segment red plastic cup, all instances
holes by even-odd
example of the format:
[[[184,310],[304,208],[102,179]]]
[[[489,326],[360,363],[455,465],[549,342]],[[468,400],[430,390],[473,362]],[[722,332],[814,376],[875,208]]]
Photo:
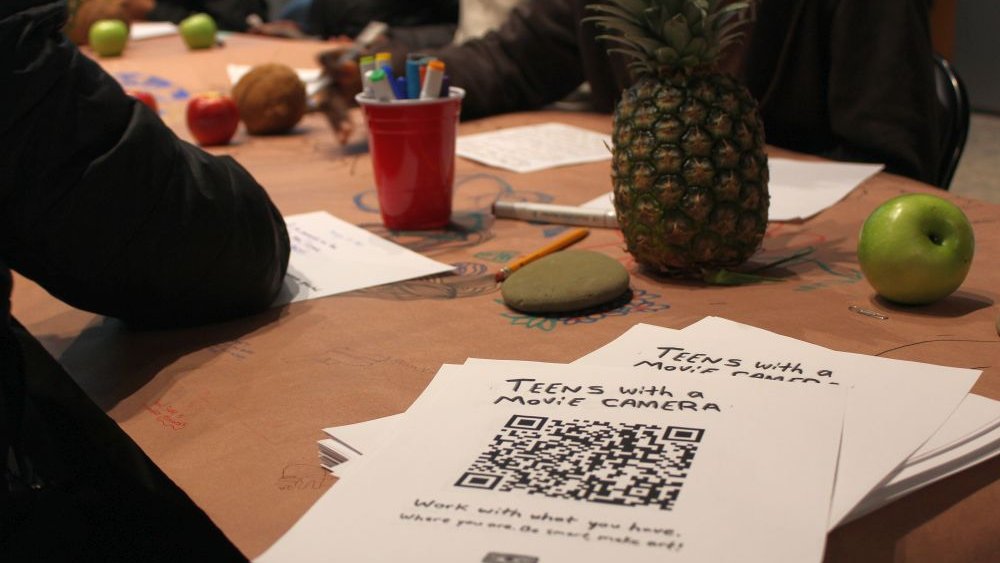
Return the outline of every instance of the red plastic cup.
[[[384,225],[391,230],[421,230],[443,228],[449,223],[451,213],[455,162],[455,148],[457,127],[464,90],[452,87],[448,98],[400,100],[389,102],[380,102],[360,94],[355,98],[363,110],[369,133],[369,143],[381,215]]]

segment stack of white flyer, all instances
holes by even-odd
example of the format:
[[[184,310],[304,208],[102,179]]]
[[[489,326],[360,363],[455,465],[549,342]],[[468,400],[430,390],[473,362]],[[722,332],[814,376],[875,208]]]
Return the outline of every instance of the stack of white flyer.
[[[758,382],[712,379],[686,374],[668,378],[615,367],[483,361],[444,367],[404,416],[405,421],[382,446],[351,463],[356,465],[280,541],[261,557],[260,561],[401,561],[420,553],[420,559],[447,562],[490,561],[661,561],[668,556],[683,561],[819,561],[822,557],[846,396],[844,388],[814,386],[776,386],[773,394],[760,394]]]
[[[680,331],[640,323],[607,345],[569,365],[473,359],[460,366],[446,365],[406,413],[346,430],[326,429],[353,461],[347,465],[328,463],[342,479],[279,541],[261,557],[261,561],[397,561],[413,553],[438,561],[606,561],[614,557],[630,561],[820,561],[827,531],[932,479],[997,453],[999,403],[967,393],[980,374],[976,371],[838,352],[712,316]]]
[[[845,516],[837,524],[843,523],[868,513],[908,493],[983,461],[1000,453],[1000,401],[968,393],[940,428]],[[763,347],[773,346],[776,341],[803,346],[819,347],[757,328],[716,317],[707,317],[683,329],[687,333],[709,336],[714,333],[723,334],[744,344]],[[907,391],[901,389],[895,391],[900,395]],[[949,372],[942,372],[942,378]]]

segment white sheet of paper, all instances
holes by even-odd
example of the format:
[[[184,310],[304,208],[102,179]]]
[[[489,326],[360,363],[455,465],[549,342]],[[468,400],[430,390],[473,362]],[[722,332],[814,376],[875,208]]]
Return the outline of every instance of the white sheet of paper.
[[[783,221],[808,218],[840,201],[851,191],[865,180],[881,171],[885,166],[878,164],[844,163],[834,162],[811,162],[777,158],[769,159],[770,182],[769,189],[772,196],[769,213],[772,220]]]
[[[887,480],[870,493],[842,519],[841,523],[857,518],[913,491],[985,460],[1000,452],[1000,402],[973,394],[967,394],[938,430],[900,465]],[[684,332],[709,337],[722,331],[738,327],[740,338],[762,346],[778,340],[803,346],[816,346],[817,350],[825,348],[755,327],[737,323],[718,317],[707,317],[683,329]]]
[[[312,96],[322,87],[321,76],[321,70],[317,68],[313,69],[296,68],[293,69],[305,85],[307,96]],[[233,86],[248,72],[253,68],[251,65],[233,64],[228,64],[226,68],[230,82]]]
[[[897,470],[888,481],[869,494],[843,521],[849,521],[860,517],[907,494],[1000,454],[1000,402],[970,393],[963,401],[941,429]]]
[[[352,424],[326,428],[322,429],[330,438],[318,441],[320,445],[334,450],[347,459],[335,465],[335,469],[327,468],[340,477],[344,475],[348,463],[364,454],[369,453],[390,439],[402,420],[403,413],[397,414]]]
[[[835,204],[865,180],[881,171],[885,166],[874,164],[799,161],[781,158],[769,158],[769,190],[770,196],[769,221],[786,221],[806,219]],[[613,200],[609,192],[582,204],[583,208],[613,209]]]
[[[456,155],[488,165],[524,173],[562,166],[610,159],[611,136],[560,123],[546,123],[537,125],[519,126],[488,132],[459,136],[456,143]]]
[[[134,41],[170,35],[178,34],[178,29],[176,25],[171,22],[133,22],[130,26],[130,40]]]
[[[580,363],[629,367],[642,372],[655,372],[670,376],[682,369],[722,378],[751,378],[770,390],[784,386],[838,384],[850,389],[844,424],[844,434],[829,522],[831,530],[875,488],[941,427],[962,400],[982,372],[975,370],[946,367],[834,351],[786,337],[716,317],[710,317],[698,322],[713,322],[712,329],[680,331],[646,324],[637,324],[611,343],[581,358]],[[691,358],[690,354],[704,354],[721,362],[712,364],[704,357]],[[679,350],[665,350],[668,346]]]
[[[388,445],[359,460],[364,469],[337,483],[258,561],[400,561],[418,558],[438,562],[500,561],[500,555],[531,555],[546,563],[620,560],[639,563],[649,561],[821,561],[826,533],[825,526],[844,405],[842,389],[784,385],[772,395],[762,395],[751,381],[682,376],[669,379],[614,368],[509,362],[485,362],[444,368],[406,414],[405,424]],[[631,390],[643,386],[654,390],[643,407],[631,406],[637,395],[619,391],[619,381]]]
[[[346,425],[324,428],[323,432],[361,454],[366,453],[366,445],[378,440],[385,435],[390,435],[404,414],[400,413],[365,421]]]
[[[888,479],[865,497],[840,523],[846,522],[862,516],[911,492],[1000,454],[1000,402],[973,394],[968,394],[936,433],[910,456]],[[379,448],[391,435],[388,425],[400,423],[404,415],[400,414],[348,426],[323,429],[330,434],[345,428],[338,436],[348,438],[351,446],[369,452]],[[717,317],[708,317],[681,330],[710,337],[720,328],[726,329],[731,322]],[[761,345],[771,345],[771,339],[782,339],[802,345],[806,343],[754,327],[743,326],[761,334]],[[337,471],[337,476],[343,476],[342,464]]]
[[[291,243],[290,261],[284,286],[274,305],[301,301],[414,278],[451,271],[453,266],[432,260],[323,211],[285,217]]]
[[[916,474],[922,466],[934,461],[953,456],[956,450],[967,450],[992,445],[992,455],[1000,453],[996,446],[1000,441],[1000,401],[969,393],[948,420],[907,462],[904,467],[889,483],[891,485]]]

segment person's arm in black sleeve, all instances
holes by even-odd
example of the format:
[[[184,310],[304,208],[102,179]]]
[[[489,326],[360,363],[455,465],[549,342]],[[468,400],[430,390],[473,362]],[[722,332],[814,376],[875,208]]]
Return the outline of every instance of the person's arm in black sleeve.
[[[268,4],[263,0],[202,0],[197,2],[178,0],[157,0],[146,18],[152,21],[169,21],[178,23],[187,17],[196,13],[203,12],[209,14],[216,22],[219,29],[230,31],[245,32],[248,28],[246,17],[253,14],[266,21],[268,17]]]
[[[511,11],[506,21],[498,30],[460,44],[423,52],[445,62],[450,85],[463,88],[467,92],[462,104],[462,120],[516,111],[534,110],[564,98],[583,82],[584,76],[578,37],[579,18],[573,0],[535,0],[521,3]],[[411,46],[398,41],[390,41],[388,45],[374,45],[372,51],[391,50],[396,71],[404,72],[405,58]]]
[[[75,307],[145,325],[189,325],[232,318],[266,309],[279,292],[288,262],[289,242],[283,219],[262,187],[233,159],[211,155],[180,139],[148,108],[125,94],[115,80],[70,44],[59,31],[65,17],[65,6],[57,1],[23,0],[0,8],[0,48],[9,55],[0,61],[0,102],[7,109],[0,117],[0,256],[14,270],[35,281],[58,298]]]
[[[422,0],[418,2],[411,0],[312,0],[309,7],[309,28],[323,38],[354,38],[372,21],[384,22],[393,28],[406,28],[447,24],[454,28],[458,21],[459,6],[457,0]]]
[[[436,25],[424,25],[408,27],[390,27],[387,32],[391,42],[404,45],[407,52],[422,52],[429,49],[441,48],[451,43],[456,30],[456,24],[440,24]],[[400,58],[405,60],[405,54],[401,54]]]

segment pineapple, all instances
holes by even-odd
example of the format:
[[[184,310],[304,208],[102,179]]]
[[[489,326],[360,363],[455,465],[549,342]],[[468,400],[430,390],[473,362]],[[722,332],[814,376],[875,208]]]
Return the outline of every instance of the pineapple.
[[[717,60],[722,50],[738,39],[749,3],[720,0],[614,0],[587,7],[597,14],[586,19],[617,33],[598,36],[617,45],[608,51],[623,53],[632,59],[629,67],[635,81],[624,93],[614,112],[612,176],[615,212],[629,251],[640,264],[657,272],[678,277],[706,279],[746,261],[761,245],[768,218],[768,171],[763,130],[757,104],[746,88],[732,77],[717,70]]]

